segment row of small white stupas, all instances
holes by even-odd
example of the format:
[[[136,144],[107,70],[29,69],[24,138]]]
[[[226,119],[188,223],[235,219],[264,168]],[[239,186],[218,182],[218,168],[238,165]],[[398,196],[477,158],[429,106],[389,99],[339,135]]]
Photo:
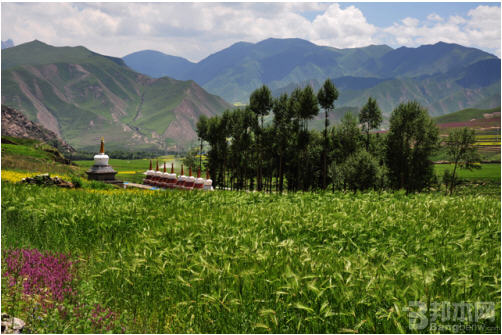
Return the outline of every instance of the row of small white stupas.
[[[192,170],[190,166],[189,170],[189,176],[185,176],[183,170],[183,165],[181,165],[181,175],[177,176],[174,172],[174,166],[172,162],[171,167],[171,173],[167,173],[166,167],[166,163],[164,162],[163,172],[159,170],[159,165],[157,160],[155,172],[152,168],[152,161],[150,160],[149,170],[146,171],[146,177],[142,184],[167,189],[183,189],[187,190],[200,189],[213,191],[212,181],[209,175],[209,171],[206,172],[206,179],[200,178],[200,169],[198,170],[197,177],[192,176]]]

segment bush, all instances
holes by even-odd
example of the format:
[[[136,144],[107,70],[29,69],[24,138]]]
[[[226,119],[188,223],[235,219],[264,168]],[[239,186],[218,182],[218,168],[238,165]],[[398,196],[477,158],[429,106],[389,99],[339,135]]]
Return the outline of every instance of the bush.
[[[344,182],[343,166],[342,164],[338,164],[334,161],[330,166],[328,170],[329,176],[332,181],[332,186],[333,190],[339,190],[343,188]]]
[[[382,183],[382,179],[385,174],[380,168],[375,158],[370,154],[366,150],[362,149],[349,157],[343,164],[343,179],[348,188],[354,191],[359,190],[364,190],[377,187]]]
[[[461,184],[462,180],[460,178],[456,177],[454,178],[452,173],[448,169],[443,172],[442,181],[443,185],[444,184],[446,189],[446,193],[448,193],[448,189],[451,188],[452,184],[452,180],[453,182],[453,187],[457,186],[457,185]]]
[[[82,180],[82,178],[75,176],[74,175],[71,179],[71,181],[75,188],[81,188],[83,183]]]

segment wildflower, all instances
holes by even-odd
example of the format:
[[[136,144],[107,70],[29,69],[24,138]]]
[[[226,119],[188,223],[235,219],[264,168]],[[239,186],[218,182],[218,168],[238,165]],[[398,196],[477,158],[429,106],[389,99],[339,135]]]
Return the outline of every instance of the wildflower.
[[[21,285],[23,294],[27,296],[39,296],[39,301],[45,308],[49,308],[53,306],[55,302],[62,302],[65,296],[73,292],[71,287],[74,277],[74,263],[70,261],[68,255],[47,253],[43,254],[39,251],[35,249],[15,249],[4,252],[4,257],[6,266],[2,276],[8,280],[10,288],[17,284]]]

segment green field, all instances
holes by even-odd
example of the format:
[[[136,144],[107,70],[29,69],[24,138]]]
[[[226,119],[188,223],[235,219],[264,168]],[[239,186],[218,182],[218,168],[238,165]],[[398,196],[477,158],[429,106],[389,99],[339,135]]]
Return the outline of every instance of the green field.
[[[79,295],[73,299],[102,304],[120,315],[122,330],[128,332],[195,333],[363,333],[409,332],[407,308],[409,301],[438,302],[486,301],[495,303],[495,320],[481,320],[484,326],[500,325],[500,196],[467,195],[447,197],[439,193],[408,195],[401,193],[301,193],[285,195],[240,192],[120,191],[67,190],[18,185],[2,181],[2,250],[18,247],[64,252],[79,260]],[[71,319],[43,324],[44,332],[84,331]],[[2,310],[8,308],[9,298],[2,300]]]
[[[499,107],[489,109],[477,109],[471,108],[462,110],[437,117],[434,118],[436,124],[456,122],[462,122],[469,121],[473,119],[483,119],[485,114],[500,112],[501,108]]]
[[[141,182],[144,177],[143,173],[149,168],[149,159],[126,160],[116,159],[110,159],[109,164],[112,165],[115,170],[118,171],[117,178],[121,180],[135,182]],[[482,168],[470,171],[463,169],[458,169],[457,172],[459,177],[467,180],[487,180],[500,183],[501,179],[501,164],[481,164]],[[181,165],[181,161],[172,155],[159,157],[159,168],[162,169],[163,162],[166,161],[169,172],[170,170],[171,162],[173,162],[177,174],[179,174]],[[434,164],[437,176],[441,177],[446,169],[453,170],[453,165],[449,164]],[[75,161],[76,164],[85,168],[88,168],[93,165],[93,161],[88,160],[86,161]],[[156,160],[152,160],[154,170]]]
[[[501,179],[501,164],[482,164],[480,169],[474,169],[470,171],[466,169],[461,169],[457,168],[458,177],[469,180],[486,180],[495,181],[500,183]],[[445,170],[453,171],[453,164],[435,164],[434,167],[437,175],[442,176]]]
[[[82,168],[72,165],[62,164],[66,159],[57,149],[47,144],[35,140],[15,138],[7,136],[2,136],[1,152],[2,166],[2,170],[23,171],[31,171],[47,173],[57,173],[71,175],[84,176],[85,174]]]

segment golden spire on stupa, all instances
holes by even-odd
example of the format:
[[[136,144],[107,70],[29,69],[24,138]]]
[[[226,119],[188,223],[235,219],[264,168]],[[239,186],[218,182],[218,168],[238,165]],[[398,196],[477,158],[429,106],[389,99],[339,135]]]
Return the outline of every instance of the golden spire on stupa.
[[[100,150],[100,154],[104,154],[104,137],[101,137],[101,143]]]

